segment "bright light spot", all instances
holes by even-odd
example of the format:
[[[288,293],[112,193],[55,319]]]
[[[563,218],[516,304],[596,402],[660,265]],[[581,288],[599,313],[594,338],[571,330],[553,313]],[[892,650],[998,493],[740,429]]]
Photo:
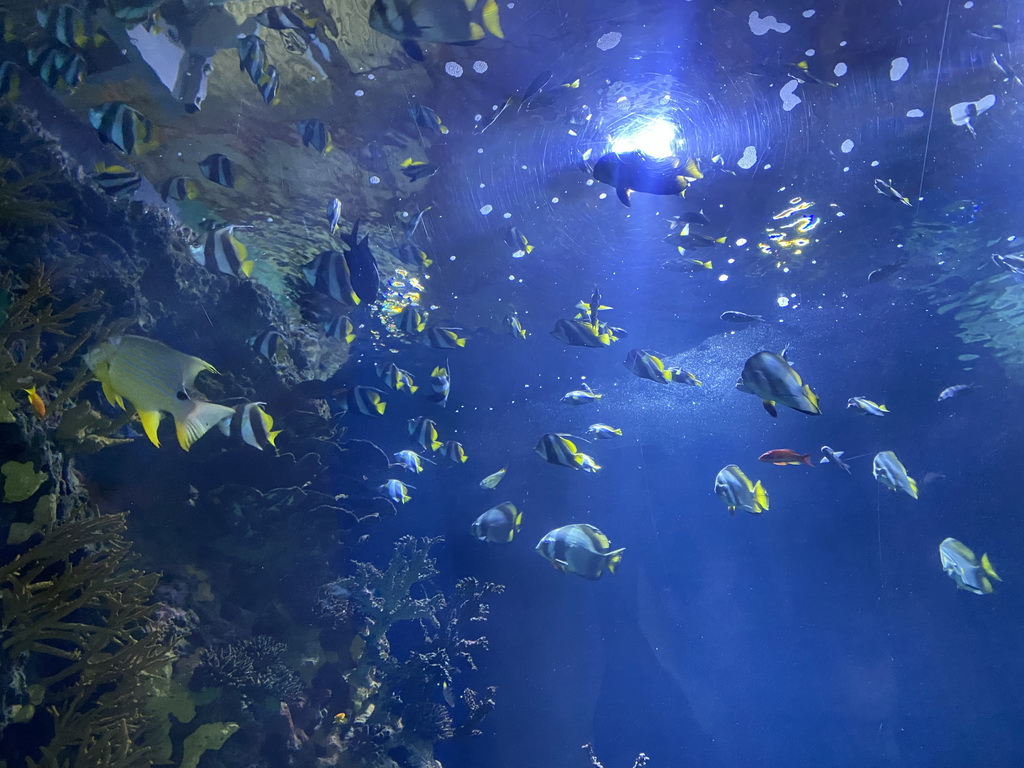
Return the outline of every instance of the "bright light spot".
[[[444,68],[446,73],[451,76],[457,78],[462,76],[464,72],[463,67],[455,61],[450,61],[446,63]]]
[[[364,91],[361,89],[359,89],[354,92],[354,95],[358,97],[362,97],[364,95]]]
[[[493,205],[487,204],[480,208],[480,213],[483,215],[487,215],[491,213],[493,209]]]
[[[677,137],[675,126],[670,122],[659,117],[642,124],[636,129],[623,134],[615,138],[612,143],[612,152],[619,153],[624,153],[638,150],[653,158],[665,158],[674,154]]]
[[[790,302],[789,298],[784,296],[777,297],[777,302],[778,306],[783,308],[788,306]]]
[[[473,66],[473,70],[477,73],[483,74],[488,70],[488,66],[487,62],[480,60],[474,62]]]
[[[737,246],[742,246],[746,245],[748,241],[747,240],[746,238],[738,238],[735,242],[736,247]]]
[[[854,143],[851,139],[847,139],[842,142],[840,148],[841,152],[846,153],[850,153],[854,148]]]
[[[370,184],[379,184],[381,180],[378,176],[371,176],[369,179]]]
[[[724,282],[728,281],[729,277],[727,274],[722,274],[718,276],[718,281],[720,282]]]
[[[841,77],[847,74],[848,70],[847,64],[843,62],[840,62],[835,65],[833,72],[837,77]]]

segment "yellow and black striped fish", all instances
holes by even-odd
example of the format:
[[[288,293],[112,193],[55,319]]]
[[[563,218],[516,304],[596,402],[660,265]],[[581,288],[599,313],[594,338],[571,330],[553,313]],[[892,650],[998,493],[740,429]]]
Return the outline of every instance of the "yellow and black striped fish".
[[[445,349],[464,348],[466,344],[466,338],[457,336],[457,329],[438,327],[432,327],[427,330],[426,335],[428,344],[434,348]]]
[[[141,186],[141,177],[137,171],[120,165],[107,165],[103,163],[98,163],[94,173],[89,177],[108,194],[114,196],[125,193],[133,193]]]
[[[251,276],[256,263],[249,258],[245,245],[233,237],[234,224],[209,230],[205,237],[202,247],[192,247],[192,253],[195,261],[212,272],[247,277]]]
[[[151,121],[134,108],[121,101],[113,101],[104,103],[89,110],[90,123],[97,131],[104,142],[113,144],[128,154],[141,154],[157,146],[154,127]]]
[[[541,437],[535,449],[536,453],[549,463],[574,469],[580,469],[583,465],[584,461],[581,454],[577,452],[576,445],[571,439],[572,435],[553,433],[548,433]]]
[[[455,463],[465,463],[468,458],[463,446],[460,442],[453,440],[447,440],[440,450],[441,455]]]
[[[233,415],[220,422],[220,428],[223,434],[227,437],[241,440],[247,444],[262,451],[268,446],[275,447],[276,437],[280,434],[280,430],[273,430],[274,419],[261,408],[266,403],[258,402],[243,404],[235,407]]]
[[[408,420],[408,430],[413,443],[418,445],[424,450],[437,451],[443,446],[442,442],[438,440],[438,433],[436,427],[436,423],[430,419],[422,416]]]
[[[375,417],[383,416],[387,404],[383,397],[385,393],[372,387],[357,385],[349,391],[346,400],[347,411],[355,411],[363,415]]]
[[[221,153],[212,153],[198,163],[202,174],[208,179],[219,185],[231,188],[236,187],[236,180],[233,165],[230,159]]]

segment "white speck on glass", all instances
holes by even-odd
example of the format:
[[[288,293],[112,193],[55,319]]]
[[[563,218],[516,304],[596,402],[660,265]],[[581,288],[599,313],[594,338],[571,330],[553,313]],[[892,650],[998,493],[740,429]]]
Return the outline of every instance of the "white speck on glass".
[[[853,150],[854,146],[854,142],[850,139],[846,139],[841,144],[840,148],[843,153],[849,153]]]
[[[910,110],[906,113],[906,116],[912,118],[921,118],[925,116],[924,110],[914,108]]]
[[[462,76],[464,72],[463,67],[455,61],[450,61],[446,63],[444,68],[446,73],[451,76],[457,78]]]
[[[802,16],[805,18],[810,18],[814,16],[816,12],[814,9],[810,9],[803,11]]]
[[[787,33],[791,28],[789,24],[778,22],[775,16],[760,17],[757,11],[752,11],[748,18],[748,24],[754,35],[761,36],[766,34],[770,31],[775,31],[779,33]]]
[[[482,60],[478,60],[473,63],[473,69],[476,73],[480,74],[485,73],[488,69],[488,63]]]
[[[620,32],[614,31],[603,34],[597,41],[596,45],[600,50],[605,51],[609,50],[617,46],[621,41],[622,36]]]
[[[757,155],[756,148],[752,145],[745,148],[741,157],[737,162],[737,166],[743,169],[750,169],[757,163]]]
[[[891,62],[890,71],[890,80],[894,82],[899,80],[905,75],[909,68],[909,60],[905,57],[898,57]]]
[[[838,62],[835,66],[833,71],[836,76],[841,77],[848,73],[848,68],[847,64],[843,62]]]
[[[780,96],[783,102],[783,107],[784,111],[790,111],[803,101],[794,93],[799,85],[797,80],[790,80],[780,90]]]
[[[491,213],[493,209],[493,205],[487,204],[480,208],[480,213],[483,215],[487,215]]]

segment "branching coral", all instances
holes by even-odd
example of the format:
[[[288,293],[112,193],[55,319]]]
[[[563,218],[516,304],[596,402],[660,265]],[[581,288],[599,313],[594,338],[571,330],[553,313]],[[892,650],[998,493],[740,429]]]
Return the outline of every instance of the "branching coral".
[[[40,226],[54,224],[59,221],[58,213],[64,212],[64,206],[55,200],[50,187],[59,177],[56,168],[25,175],[11,157],[0,157],[0,223],[8,227]]]
[[[34,716],[52,718],[53,739],[41,749],[41,760],[25,759],[29,767],[62,768],[72,765],[99,765],[123,768],[151,765],[151,748],[145,737],[150,721],[144,710],[149,680],[173,658],[158,636],[148,631],[152,595],[157,577],[129,568],[133,558],[130,543],[124,538],[125,514],[90,516],[82,509],[72,518],[47,530],[38,543],[0,568],[1,647],[8,658],[49,658],[32,680],[34,689],[44,691]]]
[[[256,636],[202,650],[200,666],[196,670],[192,680],[194,684],[232,687],[248,699],[261,701],[268,696],[284,702],[294,702],[302,697],[302,685],[298,675],[287,667],[282,659],[288,647],[267,636]]]

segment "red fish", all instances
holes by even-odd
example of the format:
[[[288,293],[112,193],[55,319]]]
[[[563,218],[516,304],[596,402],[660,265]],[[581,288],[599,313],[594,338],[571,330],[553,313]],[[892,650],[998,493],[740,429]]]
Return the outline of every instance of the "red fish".
[[[814,466],[810,459],[810,454],[801,454],[792,450],[786,449],[774,449],[766,452],[760,456],[758,460],[763,462],[770,463],[780,466],[790,465],[805,464],[812,467]]]

